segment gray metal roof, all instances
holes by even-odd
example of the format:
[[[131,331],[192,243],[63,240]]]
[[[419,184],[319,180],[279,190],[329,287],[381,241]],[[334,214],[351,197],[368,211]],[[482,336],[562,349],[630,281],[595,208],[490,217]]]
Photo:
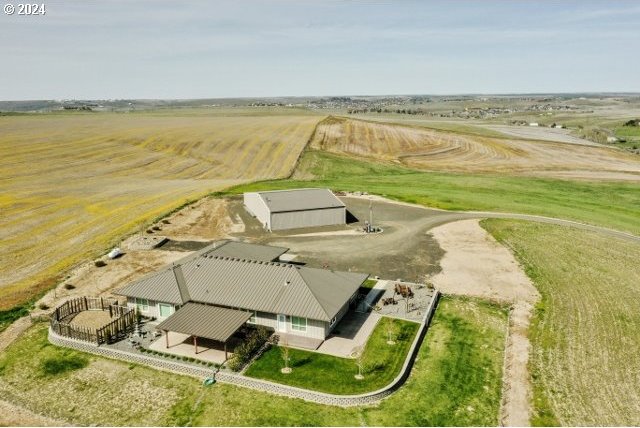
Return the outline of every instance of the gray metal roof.
[[[188,291],[181,266],[188,262],[204,255],[216,255],[266,261],[272,261],[288,251],[288,248],[255,244],[228,240],[216,242],[156,271],[145,275],[136,281],[118,290],[115,294],[131,297],[136,297],[179,305],[183,304],[191,300]]]
[[[344,203],[333,194],[329,189],[315,188],[309,188],[305,189],[298,189],[257,192],[268,207],[271,213],[308,210],[326,208],[345,207]]]
[[[194,303],[187,303],[168,318],[157,326],[157,329],[187,334],[223,342],[227,341],[251,316],[251,312]]]
[[[149,274],[138,280],[116,291],[116,294],[125,296],[159,301],[179,305],[186,303],[182,298],[173,270],[171,266],[164,268],[160,271]]]
[[[275,260],[280,256],[288,251],[289,248],[254,244],[237,241],[228,241],[223,244],[202,253],[203,254],[214,256],[233,257],[242,259],[246,259],[266,261],[271,261]]]
[[[369,275],[341,272],[335,272],[283,263],[272,263],[238,259],[205,256],[184,265],[183,269],[187,282],[191,299],[198,302],[208,303],[272,313],[279,313],[327,321],[331,320]]]
[[[326,321],[330,321],[369,275],[360,273],[338,272],[289,264],[206,254],[200,254],[179,265],[183,276],[190,301],[272,313],[279,313]],[[140,297],[177,304],[187,303],[163,300],[165,296],[180,296],[178,284],[172,268],[148,276],[120,290],[119,294],[132,297]]]

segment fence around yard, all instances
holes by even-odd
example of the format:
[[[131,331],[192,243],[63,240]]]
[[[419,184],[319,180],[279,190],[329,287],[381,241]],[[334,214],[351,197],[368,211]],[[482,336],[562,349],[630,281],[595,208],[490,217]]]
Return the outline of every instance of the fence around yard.
[[[210,368],[198,367],[181,362],[160,357],[131,351],[125,351],[106,346],[98,346],[90,343],[61,336],[53,329],[49,329],[49,341],[54,344],[109,358],[145,365],[158,369],[202,379],[213,376],[218,382],[225,383],[287,397],[300,399],[321,404],[346,407],[376,404],[396,391],[408,378],[423,340],[426,334],[441,294],[436,290],[431,300],[420,327],[406,357],[400,372],[389,384],[375,391],[356,395],[339,395],[320,392],[282,384],[260,379],[250,378],[238,373],[211,370]]]
[[[62,336],[98,344],[112,343],[125,337],[129,332],[133,331],[136,321],[136,314],[134,309],[122,306],[114,299],[110,299],[86,297],[79,297],[67,301],[56,308],[50,318],[50,326],[53,331]],[[111,321],[98,329],[71,323],[72,317],[84,311],[108,311]]]

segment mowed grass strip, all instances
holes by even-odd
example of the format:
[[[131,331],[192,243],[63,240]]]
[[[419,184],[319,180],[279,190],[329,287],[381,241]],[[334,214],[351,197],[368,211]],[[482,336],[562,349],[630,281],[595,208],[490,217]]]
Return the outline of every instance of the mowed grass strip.
[[[640,270],[637,265],[640,258],[640,245],[591,232],[558,226],[517,221],[491,219],[483,221],[483,226],[500,241],[511,248],[540,292],[543,299],[536,308],[530,334],[533,348],[530,363],[534,384],[535,415],[532,421],[535,425],[618,426],[640,426],[640,374],[637,363],[640,346]]]
[[[419,327],[417,323],[387,318],[382,318],[376,326],[364,349],[363,368],[364,379],[358,381],[354,376],[359,372],[355,359],[339,357],[297,349],[290,349],[290,366],[293,371],[289,374],[283,374],[280,369],[284,367],[282,348],[278,346],[272,347],[250,366],[245,373],[247,376],[269,380],[280,383],[318,391],[336,394],[355,394],[374,391],[388,384],[398,375]],[[394,330],[394,345],[387,344],[387,332],[390,325]]]
[[[386,196],[397,200],[450,210],[480,210],[532,214],[574,220],[634,233],[640,235],[640,183],[614,182],[593,182],[535,178],[426,172],[417,171],[406,168],[317,151],[306,151],[293,179],[267,181],[234,187],[227,193],[241,193],[245,191],[309,187],[328,187],[335,190],[366,191]]]
[[[377,407],[344,408],[324,406],[223,384],[205,388],[199,380],[56,347],[47,342],[47,324],[36,324],[0,355],[0,397],[34,411],[76,425],[191,426],[354,426],[358,425],[405,426],[457,425],[496,426],[500,396],[504,338],[507,317],[505,309],[479,300],[444,296],[440,302],[411,374],[406,384]],[[62,360],[63,370],[51,375],[43,373],[45,361]],[[86,366],[63,363],[74,357],[90,361]]]

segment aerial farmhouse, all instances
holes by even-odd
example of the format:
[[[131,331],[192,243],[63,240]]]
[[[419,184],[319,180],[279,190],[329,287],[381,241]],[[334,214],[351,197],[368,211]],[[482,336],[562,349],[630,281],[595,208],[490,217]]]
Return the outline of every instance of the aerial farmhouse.
[[[288,338],[298,346],[315,349],[324,341],[355,301],[360,286],[368,278],[367,274],[318,269],[278,261],[279,257],[289,249],[284,248],[229,241],[209,246],[181,260],[120,289],[117,294],[127,297],[127,306],[136,308],[143,315],[156,318],[160,322],[156,329],[168,332],[175,332],[225,342],[246,323],[265,326]]]
[[[271,231],[311,227],[346,224],[346,205],[328,189],[313,188],[300,189],[244,193],[244,205],[247,211],[261,222],[266,230]]]

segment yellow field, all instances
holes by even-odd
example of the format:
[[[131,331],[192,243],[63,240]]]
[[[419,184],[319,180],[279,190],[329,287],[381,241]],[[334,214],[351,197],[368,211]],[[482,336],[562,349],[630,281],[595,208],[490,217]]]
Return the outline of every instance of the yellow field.
[[[246,113],[234,115],[191,114],[182,110],[169,114],[148,113],[120,114],[111,113],[0,117],[0,309],[8,308],[49,287],[58,274],[71,266],[116,244],[118,238],[138,228],[145,222],[191,199],[236,183],[287,176],[312,133],[318,117],[304,114],[252,115]]]
[[[343,153],[401,163],[412,168],[437,171],[503,173],[564,178],[640,180],[640,157],[614,149],[571,144],[469,135],[423,128],[330,117],[322,122],[318,127],[311,145],[314,148],[339,153]]]

